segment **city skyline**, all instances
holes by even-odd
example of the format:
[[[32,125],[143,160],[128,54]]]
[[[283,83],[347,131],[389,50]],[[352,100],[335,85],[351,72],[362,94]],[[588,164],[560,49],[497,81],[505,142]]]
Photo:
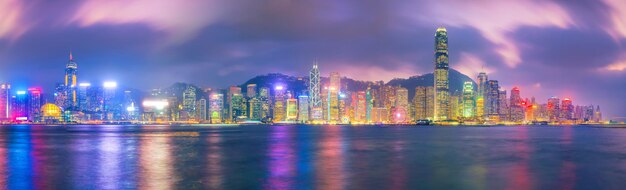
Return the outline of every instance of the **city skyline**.
[[[312,60],[318,59],[323,77],[336,70],[346,77],[364,80],[388,80],[394,77],[408,77],[432,72],[432,29],[444,25],[450,35],[450,66],[475,79],[477,72],[484,70],[506,90],[519,86],[524,97],[534,96],[542,100],[552,96],[570,97],[580,104],[600,104],[609,117],[624,116],[626,104],[623,100],[625,75],[621,52],[624,41],[618,18],[623,12],[617,1],[603,1],[583,17],[577,17],[575,13],[588,5],[583,3],[529,2],[499,2],[495,6],[507,10],[509,6],[541,10],[536,17],[532,12],[521,10],[509,10],[516,18],[506,17],[493,21],[501,27],[481,23],[476,20],[491,19],[480,14],[463,14],[477,11],[476,5],[450,1],[437,5],[430,1],[416,2],[427,8],[456,10],[469,18],[461,18],[455,15],[441,16],[429,10],[419,14],[401,15],[409,12],[393,4],[387,4],[374,15],[365,14],[375,3],[335,5],[326,18],[315,14],[296,13],[288,10],[301,10],[304,3],[320,9],[327,3],[304,2],[300,3],[275,1],[253,8],[254,3],[244,3],[236,9],[249,10],[251,14],[267,15],[275,19],[294,15],[293,20],[277,23],[247,17],[237,18],[228,13],[219,13],[211,22],[201,19],[188,21],[178,25],[143,11],[132,12],[138,5],[126,7],[119,16],[103,16],[112,11],[114,5],[106,6],[92,0],[71,6],[50,6],[45,2],[35,2],[29,7],[17,1],[0,4],[0,12],[11,13],[16,17],[3,17],[4,30],[0,31],[0,81],[7,81],[18,87],[41,86],[48,93],[59,80],[59,74],[67,60],[67,53],[72,50],[79,65],[79,82],[117,80],[127,86],[144,90],[165,86],[177,81],[193,83],[201,86],[222,87],[242,83],[256,75],[276,72],[299,76],[307,76]],[[209,6],[189,3],[174,5],[170,11],[195,11],[194,6]],[[29,20],[37,10],[50,16],[39,20]],[[333,32],[332,27],[339,27],[340,31],[353,31],[348,34]],[[366,22],[368,18],[379,21],[375,27]],[[156,10],[170,4],[162,2],[154,5]],[[609,11],[609,15],[599,15],[600,10]],[[601,19],[606,23],[591,23]],[[58,23],[50,26],[42,23]],[[458,10],[465,6],[468,10]],[[310,24],[320,26],[311,28]]]

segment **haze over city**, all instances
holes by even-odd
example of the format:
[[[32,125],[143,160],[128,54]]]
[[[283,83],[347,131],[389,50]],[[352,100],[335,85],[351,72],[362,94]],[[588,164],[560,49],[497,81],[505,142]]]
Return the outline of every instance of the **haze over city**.
[[[71,50],[79,67],[79,80],[92,81],[115,80],[126,86],[144,90],[167,86],[175,82],[187,82],[206,87],[222,88],[240,84],[255,76],[270,73],[282,73],[298,76],[306,76],[314,60],[318,60],[322,77],[336,70],[346,77],[362,80],[388,80],[398,77],[404,78],[433,72],[433,29],[446,26],[449,38],[450,66],[474,79],[481,70],[487,72],[490,78],[498,79],[503,89],[509,90],[516,86],[520,88],[524,97],[535,97],[543,102],[550,96],[570,97],[579,105],[601,105],[606,119],[626,116],[626,102],[622,99],[626,91],[626,59],[623,46],[626,42],[626,5],[620,1],[501,1],[492,2],[434,1],[390,2],[383,1],[351,2],[317,1],[182,1],[86,1],[78,2],[20,1],[10,0],[0,2],[0,81],[10,81],[16,88],[34,86],[44,87],[44,91],[52,91],[55,83],[61,82],[68,54]]]

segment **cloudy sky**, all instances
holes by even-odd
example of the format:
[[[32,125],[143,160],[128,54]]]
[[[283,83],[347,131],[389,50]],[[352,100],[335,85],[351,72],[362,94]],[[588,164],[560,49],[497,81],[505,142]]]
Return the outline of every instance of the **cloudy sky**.
[[[353,0],[342,1],[330,0],[177,0],[88,0],[84,1],[0,0],[0,81],[10,81],[20,88],[28,86],[40,86],[50,90],[54,83],[62,81],[64,66],[71,50],[79,66],[79,81],[116,80],[131,88],[148,89],[168,85],[174,82],[190,82],[209,87],[220,87],[241,83],[255,75],[273,72],[304,76],[314,59],[318,59],[323,76],[334,70],[352,78],[366,80],[386,80],[433,72],[434,31],[439,25],[448,28],[451,67],[473,77],[481,70],[488,71],[490,79],[498,79],[506,90],[519,86],[524,97],[534,96],[543,103],[550,96],[571,97],[576,104],[600,104],[608,118],[626,115],[626,0],[584,1],[484,1],[460,1],[433,0],[417,1]]]

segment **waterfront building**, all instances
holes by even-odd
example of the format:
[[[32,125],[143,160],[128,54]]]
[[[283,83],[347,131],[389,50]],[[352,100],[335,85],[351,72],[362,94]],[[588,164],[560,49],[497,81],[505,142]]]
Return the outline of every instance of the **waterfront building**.
[[[499,105],[499,121],[503,122],[510,121],[510,110],[509,99],[507,99],[507,91],[505,90],[501,90],[499,93],[498,103]]]
[[[473,83],[469,81],[465,81],[463,86],[463,90],[462,109],[462,117],[465,119],[471,119],[475,117],[476,103],[474,91],[473,87]]]
[[[45,123],[57,123],[63,121],[63,117],[62,113],[63,113],[62,109],[58,106],[54,104],[48,103],[46,104],[44,104],[40,109],[42,112],[42,116],[41,121]]]
[[[418,120],[424,120],[422,119],[433,120],[434,118],[434,103],[435,105],[434,98],[434,87],[430,86],[425,87],[419,86],[417,86],[415,91],[416,91],[414,98],[415,114],[415,119]]]
[[[462,100],[460,96],[452,95],[450,97],[449,95],[448,108],[448,119],[451,120],[456,120],[460,119],[461,115],[462,106],[461,100]]]
[[[449,89],[449,83],[448,74],[449,70],[448,47],[448,38],[446,28],[441,27],[436,30],[435,39],[435,67],[434,76],[435,98],[435,105],[434,109],[435,115],[434,120],[444,120],[449,119],[448,111]]]
[[[142,109],[143,111],[141,115],[141,120],[147,122],[166,122],[171,120],[171,117],[169,111],[172,110],[168,107],[171,105],[169,100],[165,99],[150,98],[152,99],[147,99],[143,100],[142,105]]]
[[[12,105],[11,106],[12,110],[11,111],[12,114],[11,119],[15,121],[27,121],[29,120],[28,115],[28,95],[26,91],[18,91],[17,90],[16,95],[12,96],[11,101]]]
[[[330,75],[330,85],[328,91],[328,121],[331,122],[337,122],[340,120],[339,107],[339,94],[341,90],[341,81],[340,76],[338,72],[331,72]]]
[[[594,115],[594,121],[597,122],[601,122],[602,120],[602,112],[600,111],[600,107],[599,104],[595,110]]]
[[[320,72],[318,67],[317,62],[315,62],[312,69],[311,70],[309,76],[309,99],[310,103],[309,104],[311,112],[310,115],[310,119],[314,121],[318,121],[323,119],[321,94],[321,87]]]
[[[69,55],[69,60],[67,64],[66,63],[65,74],[65,78],[64,83],[65,89],[64,94],[66,98],[65,101],[65,107],[71,110],[75,110],[77,106],[77,86],[78,88],[77,79],[77,64],[74,60],[71,51]]]
[[[558,122],[560,117],[560,102],[559,98],[553,96],[548,99],[547,106],[548,120],[551,122]]]
[[[37,122],[41,121],[42,114],[41,109],[43,101],[42,94],[42,90],[39,88],[29,88],[28,91],[27,109],[28,113],[27,113],[29,121]]]
[[[286,104],[286,121],[296,121],[298,116],[298,106],[297,99],[294,98],[290,96],[291,97],[287,99]]]
[[[275,92],[274,99],[273,116],[273,120],[274,122],[278,122],[285,121],[286,117],[286,111],[285,102],[286,104],[285,90],[283,86],[276,86],[274,92]]]
[[[357,92],[352,94],[352,102],[353,116],[352,121],[357,122],[366,122],[368,121],[366,117],[367,111],[367,101],[366,96],[367,96],[365,91],[359,91]]]
[[[371,118],[372,112],[374,101],[374,99],[372,93],[371,86],[368,86],[366,92],[366,116],[365,121],[369,123],[370,122],[372,121],[372,116]]]
[[[510,109],[510,116],[509,120],[513,122],[521,122],[525,120],[525,112],[526,108],[525,103],[522,106],[523,101],[520,94],[520,90],[518,87],[514,87],[511,91],[510,99],[509,103]]]
[[[226,103],[228,108],[226,111],[227,111],[226,115],[229,117],[225,118],[228,120],[226,121],[233,121],[234,118],[236,118],[236,114],[233,113],[233,106],[235,107],[239,107],[241,105],[233,105],[233,104],[232,100],[233,96],[237,94],[241,95],[241,88],[236,86],[230,86],[228,90],[227,95]]]
[[[486,113],[485,113],[487,118],[492,121],[499,121],[500,113],[500,88],[497,80],[489,80],[487,83],[487,93],[485,106],[486,108]]]
[[[201,121],[206,121],[207,119],[207,100],[203,97],[204,98],[200,98],[197,102],[196,111],[195,117],[196,115],[196,120]]]
[[[210,95],[209,104],[209,115],[211,123],[222,123],[224,118],[223,119],[224,99],[223,94],[219,93],[214,93]]]
[[[255,84],[248,84],[247,87],[246,95],[248,99],[253,98],[257,96],[257,85]]]
[[[182,120],[196,120],[195,114],[196,114],[197,105],[196,88],[190,85],[183,92],[183,112],[186,117]]]
[[[80,83],[78,86],[77,90],[78,95],[77,110],[85,112],[89,107],[89,100],[88,91],[89,91],[91,87],[91,83]]]
[[[569,98],[564,98],[561,103],[560,112],[560,118],[563,120],[573,120],[573,116],[574,106],[571,99]]]
[[[11,96],[10,92],[11,88],[11,84],[7,83],[4,83],[0,84],[0,122],[2,121],[6,121],[10,120],[11,116],[11,102],[10,104]]]
[[[310,100],[309,101],[309,96],[304,95],[300,95],[299,97],[298,95],[298,122],[303,123],[305,123],[309,121],[309,108],[310,108],[309,104]]]
[[[231,116],[230,120],[234,122],[238,121],[242,121],[247,120],[247,107],[245,99],[242,94],[233,94],[231,98],[230,110]]]
[[[409,118],[410,118],[408,115],[409,111],[408,90],[405,88],[401,87],[397,87],[396,90],[396,97],[395,108],[393,116],[396,123],[403,123],[408,122]]]

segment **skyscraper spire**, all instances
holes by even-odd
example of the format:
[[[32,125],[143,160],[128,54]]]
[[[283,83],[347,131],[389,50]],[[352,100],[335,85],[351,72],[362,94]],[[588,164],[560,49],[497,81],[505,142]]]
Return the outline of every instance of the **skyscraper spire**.
[[[72,61],[73,61],[73,56],[71,51],[70,50],[69,56],[69,60]]]

